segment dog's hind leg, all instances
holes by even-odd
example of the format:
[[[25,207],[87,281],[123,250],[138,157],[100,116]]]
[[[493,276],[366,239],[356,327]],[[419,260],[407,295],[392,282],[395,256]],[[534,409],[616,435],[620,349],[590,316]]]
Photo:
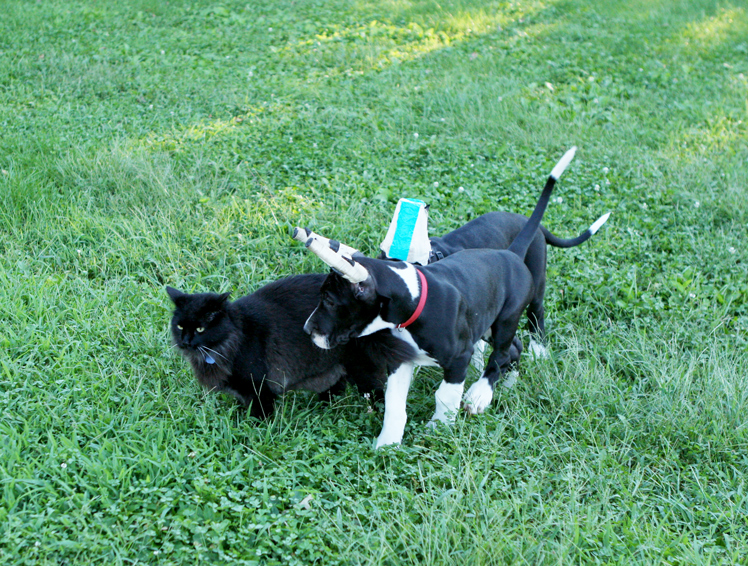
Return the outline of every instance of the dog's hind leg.
[[[406,405],[408,391],[412,380],[414,365],[408,362],[404,362],[393,373],[388,376],[385,393],[385,409],[383,426],[380,434],[377,439],[375,449],[387,445],[401,443],[407,418]]]
[[[513,339],[512,344],[510,348],[510,363],[515,364],[519,362],[520,357],[523,350],[523,346],[521,340],[516,335]]]
[[[482,374],[485,368],[484,358],[487,341],[490,341],[490,332],[483,339],[478,341],[474,346],[474,350],[471,359],[471,364],[476,370]],[[523,350],[523,346],[519,337],[515,336],[510,349],[510,357],[512,363],[518,363],[521,354]],[[531,340],[531,345],[536,343]]]
[[[547,257],[546,240],[540,230],[535,236],[525,256],[525,264],[528,268],[532,276],[534,290],[530,302],[527,307],[527,327],[531,336],[529,351],[534,357],[547,357],[547,352],[543,345],[545,341],[545,321],[544,298],[546,287],[546,271]]]
[[[528,326],[531,336],[530,343],[528,349],[533,358],[548,358],[549,356],[547,349],[543,344],[545,340],[545,319],[543,301],[543,293],[536,292],[536,296],[527,307]]]
[[[536,296],[530,303],[527,308],[527,312],[528,322],[527,327],[531,334],[541,340],[543,340],[545,336],[545,317],[543,301],[543,294],[538,297],[536,293]]]
[[[478,372],[482,373],[485,367],[484,357],[486,346],[486,342],[482,339],[474,344],[473,354],[471,358],[471,364]]]
[[[546,347],[542,343],[538,342],[531,338],[528,350],[531,354],[533,358],[540,359],[545,359],[549,357],[549,353]]]
[[[543,301],[544,289],[536,290],[535,296],[528,306],[527,310],[528,324],[528,328],[531,336],[528,350],[533,358],[548,358],[549,356],[547,349],[543,344],[545,340],[545,317]]]
[[[493,397],[494,387],[499,378],[505,374],[509,368],[518,363],[521,345],[518,349],[516,342],[516,331],[519,322],[517,318],[502,324],[494,323],[492,330],[494,341],[494,348],[482,377],[470,387],[465,397],[465,406],[470,414],[482,414],[489,405]]]

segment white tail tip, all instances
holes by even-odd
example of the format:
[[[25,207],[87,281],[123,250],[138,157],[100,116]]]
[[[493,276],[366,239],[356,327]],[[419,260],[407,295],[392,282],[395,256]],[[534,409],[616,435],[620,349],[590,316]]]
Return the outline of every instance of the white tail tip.
[[[609,211],[592,224],[589,229],[592,235],[596,234],[597,231],[605,224],[609,217],[611,213]]]
[[[558,180],[574,157],[577,148],[575,146],[568,150],[553,169],[550,176],[557,180]]]

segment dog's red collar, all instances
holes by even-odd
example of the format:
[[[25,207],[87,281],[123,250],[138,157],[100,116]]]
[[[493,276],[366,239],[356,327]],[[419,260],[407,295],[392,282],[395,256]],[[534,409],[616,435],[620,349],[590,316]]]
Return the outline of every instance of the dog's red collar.
[[[409,319],[403,323],[397,325],[398,330],[405,328],[411,324],[419,317],[423,310],[425,305],[428,293],[428,286],[426,278],[420,270],[416,268],[416,270],[419,276],[421,284],[421,292],[418,304],[415,311]]]

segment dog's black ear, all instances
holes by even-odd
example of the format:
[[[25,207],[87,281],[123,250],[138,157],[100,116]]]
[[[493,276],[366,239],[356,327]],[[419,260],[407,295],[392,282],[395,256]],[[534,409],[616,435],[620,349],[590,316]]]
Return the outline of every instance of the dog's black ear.
[[[222,305],[228,300],[230,296],[230,292],[228,292],[220,295],[218,301],[219,299],[220,304]]]
[[[352,284],[354,295],[357,301],[368,303],[375,302],[377,295],[377,291],[375,283],[371,276],[359,283]]]

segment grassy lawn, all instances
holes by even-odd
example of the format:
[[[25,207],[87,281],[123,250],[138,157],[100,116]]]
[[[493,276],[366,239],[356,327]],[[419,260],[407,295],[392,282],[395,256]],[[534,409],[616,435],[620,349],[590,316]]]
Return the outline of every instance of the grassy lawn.
[[[461,0],[131,1],[5,0],[0,25],[0,564],[124,564],[748,564],[748,204],[748,8],[743,0]],[[399,196],[419,197],[431,204],[431,234],[441,235],[483,212],[505,210],[529,214],[553,163],[573,144],[578,154],[558,186],[543,223],[560,236],[574,236],[607,210],[614,213],[605,228],[583,247],[549,251],[547,310],[551,359],[523,362],[518,385],[498,393],[485,416],[459,418],[453,429],[425,430],[440,372],[420,369],[409,397],[409,422],[402,447],[373,452],[383,413],[352,392],[327,407],[307,393],[288,394],[267,423],[246,418],[231,399],[203,392],[170,345],[167,286],[244,295],[279,277],[325,269],[288,235],[293,225],[306,225],[375,255]]]

